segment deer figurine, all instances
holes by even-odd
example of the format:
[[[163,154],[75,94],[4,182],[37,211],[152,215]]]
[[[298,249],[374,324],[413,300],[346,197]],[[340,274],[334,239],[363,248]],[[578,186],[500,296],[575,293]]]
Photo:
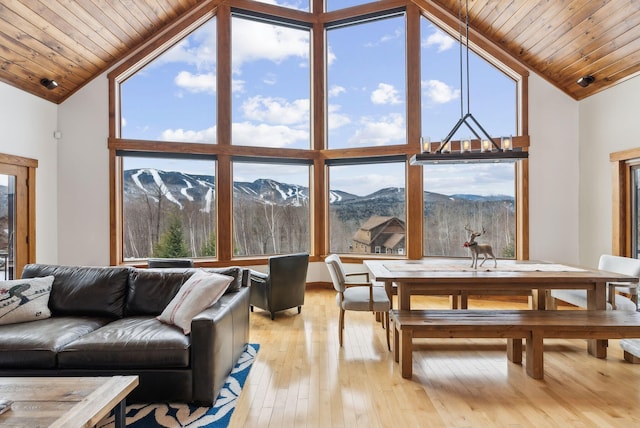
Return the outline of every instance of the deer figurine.
[[[480,265],[481,267],[487,259],[487,255],[494,259],[494,268],[497,267],[497,262],[496,258],[493,253],[491,245],[485,244],[479,244],[474,240],[485,233],[485,230],[483,226],[482,232],[475,232],[470,229],[468,225],[464,228],[469,234],[469,240],[464,243],[464,247],[468,247],[471,253],[471,261],[472,259],[471,267],[477,270],[477,263],[478,255],[482,254],[484,258]]]

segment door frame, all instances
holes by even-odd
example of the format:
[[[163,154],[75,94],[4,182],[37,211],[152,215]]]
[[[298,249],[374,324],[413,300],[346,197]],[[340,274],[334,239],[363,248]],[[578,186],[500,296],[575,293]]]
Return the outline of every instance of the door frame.
[[[36,236],[35,224],[36,220],[35,209],[35,189],[36,169],[38,165],[38,161],[34,159],[0,153],[0,174],[16,176],[15,189],[15,217],[16,223],[15,228],[15,251],[13,263],[14,279],[18,278],[26,264],[35,262]]]

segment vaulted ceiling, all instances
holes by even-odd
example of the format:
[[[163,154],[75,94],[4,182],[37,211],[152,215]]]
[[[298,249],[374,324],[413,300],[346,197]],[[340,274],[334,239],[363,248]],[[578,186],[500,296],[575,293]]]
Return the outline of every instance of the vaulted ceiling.
[[[185,13],[203,2],[199,0],[3,0],[0,4],[0,81],[59,104],[92,79],[99,75]],[[640,71],[640,0],[469,0],[469,19],[471,28],[480,32],[526,66],[578,101],[635,75]],[[458,16],[459,0],[413,0],[420,6],[434,5]],[[575,83],[581,76],[592,75],[596,79],[589,87],[582,87]],[[42,78],[55,79],[59,85],[55,90],[48,90],[41,83]],[[401,2],[397,0],[379,0],[396,6]],[[237,4],[247,4],[248,0],[237,0]]]

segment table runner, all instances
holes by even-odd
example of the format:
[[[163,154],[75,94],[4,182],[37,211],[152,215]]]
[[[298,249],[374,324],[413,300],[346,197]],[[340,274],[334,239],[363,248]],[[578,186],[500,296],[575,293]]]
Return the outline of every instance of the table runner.
[[[584,269],[577,268],[560,264],[544,263],[534,263],[502,264],[498,261],[498,266],[494,269],[492,260],[487,260],[488,266],[480,266],[476,269],[471,268],[468,263],[387,263],[383,266],[390,272],[424,271],[437,272],[453,272],[457,271],[464,272],[471,272],[475,271],[480,272],[585,272]]]

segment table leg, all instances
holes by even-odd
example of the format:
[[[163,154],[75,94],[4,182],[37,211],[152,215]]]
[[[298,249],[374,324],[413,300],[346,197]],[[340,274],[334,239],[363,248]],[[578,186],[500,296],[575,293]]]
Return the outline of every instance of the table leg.
[[[543,358],[543,353],[544,349],[543,344],[543,335],[533,331],[531,331],[526,339],[526,371],[529,376],[535,379],[543,379],[544,375]]]
[[[410,293],[406,288],[404,283],[398,283],[398,290],[397,288],[398,296],[398,306],[400,310],[411,310],[410,296],[411,297]]]
[[[531,310],[545,310],[546,308],[545,294],[545,290],[532,289],[531,292],[532,293],[531,298]]]
[[[515,339],[513,338],[507,338],[507,356],[510,361],[517,364],[522,364],[522,356],[523,352],[522,339],[520,338]]]
[[[402,377],[408,379],[412,377],[412,330],[401,330],[400,333],[400,368]]]
[[[126,428],[126,401],[124,398],[114,409],[114,424],[115,428]]]
[[[400,331],[396,328],[396,324],[397,323],[393,322],[394,328],[393,332],[394,332],[393,338],[394,342],[393,352],[394,354],[394,361],[399,364],[400,358],[399,360],[400,354],[399,345],[400,339],[399,341]]]
[[[385,281],[384,285],[387,296],[391,304],[390,309],[393,309],[393,291],[392,293],[393,287],[393,282],[389,281]]]
[[[599,282],[595,284],[594,288],[587,290],[587,310],[606,310],[606,291],[607,287],[606,282]],[[590,339],[588,342],[588,352],[589,354],[598,358],[606,358],[607,354],[607,340],[598,340]]]

